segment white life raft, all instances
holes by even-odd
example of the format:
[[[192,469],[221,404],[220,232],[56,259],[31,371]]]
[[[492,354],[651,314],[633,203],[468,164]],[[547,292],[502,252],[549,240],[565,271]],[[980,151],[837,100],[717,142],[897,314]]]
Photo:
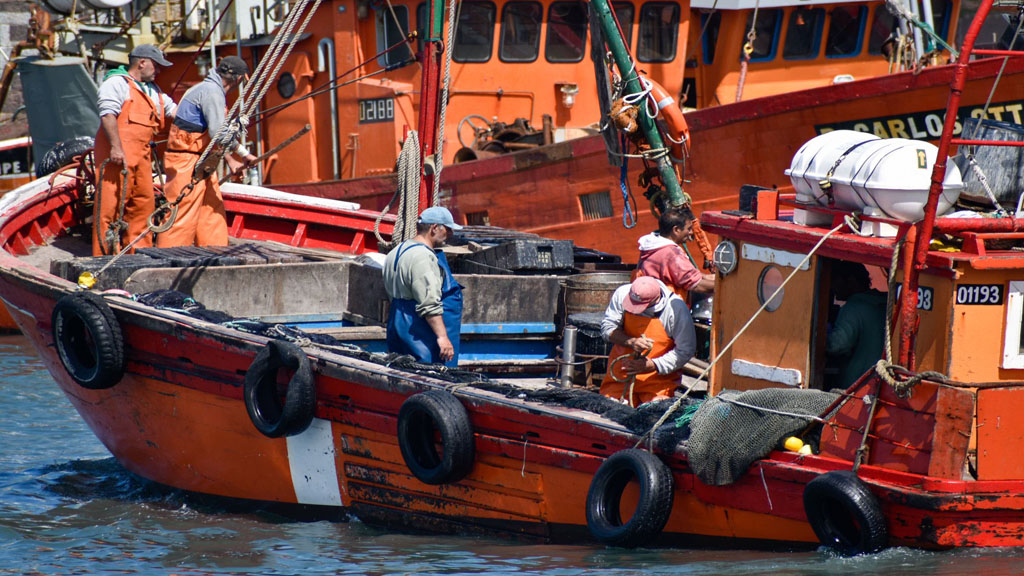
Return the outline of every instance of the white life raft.
[[[790,178],[796,192],[797,200],[857,212],[870,208],[867,212],[898,220],[912,222],[922,220],[931,182],[932,170],[937,156],[938,148],[927,142],[898,138],[882,139],[872,134],[841,130],[819,135],[805,143],[794,156],[790,168],[785,172]],[[949,210],[957,200],[963,188],[961,173],[955,164],[948,162],[943,189],[936,211],[940,215]],[[829,224],[832,218],[816,219],[816,214],[801,209],[794,219],[799,223],[811,225]],[[832,184],[823,190],[822,181]]]

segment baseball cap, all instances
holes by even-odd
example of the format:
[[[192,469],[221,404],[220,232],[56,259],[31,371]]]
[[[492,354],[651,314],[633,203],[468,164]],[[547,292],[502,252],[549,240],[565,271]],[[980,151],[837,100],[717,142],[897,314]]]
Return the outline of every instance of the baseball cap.
[[[641,276],[631,283],[627,298],[623,300],[623,309],[627,312],[634,314],[640,314],[659,299],[662,293],[661,283],[653,277],[645,276]]]
[[[419,222],[425,224],[440,224],[454,230],[460,230],[464,227],[455,223],[452,214],[447,208],[439,206],[436,206],[425,209],[420,215]]]
[[[221,58],[216,68],[219,73],[229,73],[236,76],[243,76],[248,74],[248,67],[244,60],[237,56],[232,55]]]
[[[131,57],[145,58],[153,60],[157,64],[167,67],[173,64],[165,58],[163,53],[157,46],[150,44],[141,44],[132,50],[129,55]]]

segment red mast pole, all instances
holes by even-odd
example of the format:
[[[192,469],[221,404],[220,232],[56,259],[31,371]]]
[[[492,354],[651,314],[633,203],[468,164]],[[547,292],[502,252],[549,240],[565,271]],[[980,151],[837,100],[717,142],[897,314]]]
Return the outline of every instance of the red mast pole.
[[[913,261],[908,263],[904,257],[904,278],[900,312],[899,364],[912,371],[916,369],[915,345],[919,322],[917,314],[919,275],[924,268],[936,217],[938,199],[941,193],[960,102],[975,41],[991,7],[992,0],[982,0],[963,42],[958,60],[954,67],[950,93],[947,103],[943,132],[938,148],[937,156],[932,175],[929,196],[925,206],[923,219],[916,227],[916,234],[908,251],[913,253]]]
[[[428,4],[428,22],[424,47],[421,56],[422,69],[419,120],[419,132],[421,147],[421,162],[425,169],[421,180],[419,205],[420,211],[430,206],[431,194],[434,184],[435,170],[427,167],[429,158],[434,154],[439,131],[444,127],[437,127],[439,104],[441,61],[444,50],[444,7],[443,0],[431,0]]]

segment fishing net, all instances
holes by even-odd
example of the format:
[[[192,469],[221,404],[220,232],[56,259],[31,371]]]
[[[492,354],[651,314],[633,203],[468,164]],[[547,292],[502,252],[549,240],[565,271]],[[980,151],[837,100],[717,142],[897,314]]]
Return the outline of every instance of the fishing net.
[[[703,403],[692,417],[690,435],[686,447],[689,463],[695,473],[704,483],[715,486],[730,484],[742,476],[753,462],[766,456],[785,438],[802,430],[831,406],[840,394],[815,390],[774,388],[770,389],[741,392],[725,391]]]
[[[507,397],[587,411],[604,417],[623,426],[638,435],[647,433],[673,403],[673,399],[646,403],[635,409],[593,391],[577,388],[544,387],[540,388],[517,386],[511,383],[494,381],[481,373],[418,362],[413,356],[391,353],[373,353],[339,340],[327,334],[309,333],[291,326],[262,322],[256,320],[235,318],[225,313],[208,309],[188,295],[174,290],[160,290],[136,296],[138,302],[157,308],[176,311],[206,321],[264,337],[291,341],[301,345],[315,345],[337,354],[436,378],[440,380],[496,393]],[[661,450],[670,453],[690,435],[689,424],[675,425],[670,423],[659,428],[653,438],[653,443]],[[685,408],[692,410],[702,401],[687,398]]]

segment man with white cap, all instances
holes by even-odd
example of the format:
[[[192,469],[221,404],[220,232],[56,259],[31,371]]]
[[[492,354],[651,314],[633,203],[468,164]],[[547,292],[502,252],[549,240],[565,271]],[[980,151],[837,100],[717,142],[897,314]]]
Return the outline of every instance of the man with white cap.
[[[621,286],[613,293],[601,325],[602,337],[614,345],[609,356],[609,368],[600,390],[603,395],[626,401],[630,406],[670,397],[681,380],[680,368],[693,357],[696,349],[696,335],[690,313],[684,301],[661,282],[651,276],[641,276],[629,284]]]
[[[445,256],[440,249],[455,231],[463,227],[456,224],[450,211],[443,207],[435,206],[422,211],[417,224],[417,236],[394,247],[386,258],[383,271],[385,290],[391,299],[386,329],[388,351],[415,356],[420,362],[443,363],[454,368],[458,362],[462,312],[462,286],[455,281]]]
[[[160,67],[171,66],[157,46],[142,44],[130,51],[128,65],[108,71],[98,91],[100,126],[95,139],[94,160],[97,170],[103,169],[98,176],[99,194],[94,206],[93,251],[94,256],[116,253],[126,244],[136,239],[147,230],[147,220],[155,209],[151,143],[155,135],[173,121],[177,108],[170,97],[162,93],[154,82]],[[139,247],[152,246],[152,239],[146,234],[135,244]],[[123,222],[118,220],[123,205]]]

